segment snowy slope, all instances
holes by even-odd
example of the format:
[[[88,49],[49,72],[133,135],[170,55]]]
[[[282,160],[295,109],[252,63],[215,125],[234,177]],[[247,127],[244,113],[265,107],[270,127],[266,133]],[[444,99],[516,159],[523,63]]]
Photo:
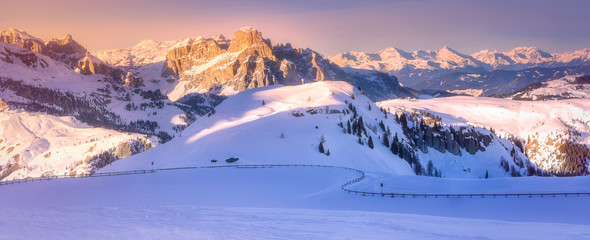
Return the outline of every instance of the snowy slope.
[[[145,40],[132,47],[126,48],[107,50],[93,53],[96,57],[108,63],[134,73],[137,76],[143,79],[146,86],[160,89],[166,95],[174,89],[178,81],[172,78],[162,77],[162,71],[165,67],[166,63],[166,55],[174,49],[191,44],[197,39],[193,38],[185,38],[187,39],[166,41],[160,42],[152,40]]]
[[[61,179],[0,187],[0,204],[3,208],[0,212],[0,239],[67,239],[74,238],[97,239],[359,239],[583,239],[590,235],[589,208],[586,197],[504,198],[396,198],[370,197],[348,194],[340,189],[342,182],[357,177],[353,172],[340,169],[318,168],[243,168],[239,169],[203,169],[155,172],[151,174],[75,179]],[[484,180],[461,180],[462,184],[454,189],[469,192],[489,188],[512,192],[525,192],[541,188],[588,191],[588,177],[570,178],[506,178],[504,185]],[[420,192],[431,192],[417,176],[405,180],[397,178],[385,182],[385,189],[408,188]],[[377,188],[379,181],[357,187],[361,190]],[[443,188],[454,188],[450,184]]]
[[[386,119],[384,113],[356,88],[346,82],[319,82],[299,86],[277,87],[267,87],[241,92],[231,97],[215,108],[215,114],[199,120],[182,132],[182,136],[145,154],[140,154],[115,163],[101,171],[114,171],[149,168],[152,161],[158,167],[198,166],[211,164],[212,159],[218,160],[220,165],[226,164],[224,160],[231,157],[239,157],[239,164],[318,164],[351,167],[385,175],[414,175],[416,164],[408,165],[409,159],[402,159],[381,143],[386,132],[379,127],[381,121],[391,133],[387,135],[388,141],[396,134],[400,140],[400,148],[406,148],[418,155],[421,166],[425,169],[431,160],[434,168],[442,171],[442,176],[447,177],[475,178],[484,177],[487,170],[491,177],[499,177],[510,176],[500,166],[501,158],[512,159],[510,152],[513,146],[509,141],[497,138],[485,129],[466,128],[454,130],[475,137],[489,138],[488,144],[476,143],[474,153],[469,153],[466,147],[455,146],[456,155],[443,149],[437,150],[425,147],[419,151],[404,134],[400,125],[390,113]],[[366,133],[357,135],[345,133],[347,121],[355,122],[354,111],[363,119]],[[319,153],[319,147],[322,137],[325,141],[323,147],[330,155]],[[369,147],[369,137],[374,142],[374,149]],[[434,138],[439,139],[437,133]]]
[[[356,167],[399,174],[413,174],[406,163],[392,157],[387,149],[371,150],[356,143],[356,137],[344,135],[337,125],[343,117],[342,113],[324,114],[325,109],[341,110],[347,106],[343,103],[354,92],[360,95],[351,85],[343,82],[321,82],[290,87],[265,87],[241,92],[231,97],[215,108],[215,113],[210,117],[201,119],[183,131],[181,136],[147,154],[127,159],[107,167],[101,171],[146,168],[153,161],[157,167],[164,167],[209,165],[212,158],[221,162],[230,157],[240,157],[239,163],[244,164],[266,163],[271,164],[306,163]],[[318,152],[318,145],[323,134],[326,140],[324,145],[332,154],[327,156]],[[371,103],[368,99],[361,95],[359,102]],[[307,110],[318,110],[319,114],[310,114]],[[293,116],[302,113],[303,117]]]
[[[103,74],[83,75],[73,70],[66,64],[52,59],[48,56],[30,51],[13,44],[0,43],[0,98],[2,110],[12,109],[0,112],[0,137],[3,141],[0,156],[0,179],[7,179],[70,174],[90,173],[113,159],[103,153],[108,151],[122,158],[152,145],[158,143],[158,139],[144,140],[149,135],[157,135],[160,141],[165,141],[176,135],[196,118],[197,114],[203,114],[210,109],[193,107],[171,102],[155,88],[144,87],[138,88],[129,88],[120,84],[110,82]]]
[[[18,108],[24,108],[34,112],[38,111],[61,115],[74,115],[85,122],[96,120],[85,118],[92,113],[106,118],[95,123],[100,125],[117,128],[125,128],[120,125],[130,125],[134,122],[145,120],[156,122],[158,126],[153,129],[133,129],[141,132],[156,134],[161,131],[173,136],[178,132],[177,128],[187,125],[191,121],[179,120],[193,118],[195,113],[181,109],[178,105],[171,102],[153,88],[148,87],[131,89],[117,84],[106,81],[104,75],[82,75],[70,69],[64,64],[53,60],[47,56],[31,52],[12,44],[0,43],[0,56],[6,56],[0,60],[0,79],[3,83],[0,87],[0,99]],[[31,63],[26,63],[21,59],[33,59]]]
[[[573,75],[554,80],[532,84],[521,90],[511,95],[514,100],[548,100],[569,99],[573,99],[577,98],[582,99],[590,99],[590,76],[580,75]]]
[[[160,42],[152,40],[145,40],[132,47],[94,52],[94,55],[98,58],[112,65],[120,67],[139,67],[165,61],[166,59],[166,54],[173,49],[189,43],[193,39],[185,39],[181,40],[177,40]]]
[[[143,149],[152,147],[157,141],[140,134],[123,133],[118,131],[101,128],[95,128],[87,125],[72,117],[59,117],[43,114],[36,114],[18,111],[5,111],[0,113],[0,180],[21,179],[31,177],[92,173],[96,168],[90,158],[125,143],[141,143]]]
[[[563,162],[557,159],[560,154],[559,147],[565,142],[573,142],[585,145],[590,145],[590,102],[585,99],[578,99],[536,102],[491,98],[461,97],[442,98],[418,100],[392,100],[378,103],[383,107],[395,109],[423,109],[443,118],[443,122],[457,126],[472,125],[495,129],[499,135],[503,135],[507,137],[511,135],[521,139],[526,143],[525,147],[528,155],[533,162],[544,169],[556,171],[561,169]]]
[[[457,93],[462,93],[474,96],[504,95],[513,93],[535,83],[562,78],[569,75],[590,74],[590,62],[583,65],[549,68],[544,68],[538,67],[519,70],[496,70],[486,73],[464,73],[458,72],[449,74],[426,81],[421,84],[419,88],[430,89],[444,90]]]

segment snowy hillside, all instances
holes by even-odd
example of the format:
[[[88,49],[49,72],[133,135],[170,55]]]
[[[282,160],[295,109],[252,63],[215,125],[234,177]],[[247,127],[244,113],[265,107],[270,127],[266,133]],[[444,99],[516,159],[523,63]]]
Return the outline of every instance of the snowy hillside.
[[[166,95],[172,91],[178,83],[176,79],[162,76],[162,72],[166,66],[166,57],[168,53],[174,49],[192,44],[195,40],[193,37],[181,40],[176,40],[160,42],[151,40],[145,40],[134,46],[128,48],[116,49],[94,52],[97,58],[108,63],[134,73],[137,76],[143,79],[146,86],[160,89]]]
[[[137,239],[386,239],[532,239],[583,239],[590,234],[588,197],[503,198],[404,198],[374,197],[348,194],[340,189],[342,182],[358,176],[352,172],[341,169],[319,168],[214,168],[158,172],[149,174],[73,179],[65,179],[0,186],[0,199],[0,226],[5,226],[0,233],[2,239]],[[489,188],[505,192],[522,192],[557,189],[564,191],[589,191],[589,179],[585,177],[570,178],[520,178],[455,180],[453,184],[441,184],[440,190],[478,192]],[[386,192],[395,187],[411,189],[415,192],[428,192],[438,186],[423,182],[420,176],[405,179],[393,178],[385,182]],[[358,186],[358,189],[378,189],[379,181]]]
[[[43,114],[36,114],[17,111],[2,111],[0,115],[0,180],[25,179],[23,178],[45,176],[90,174],[105,163],[100,161],[98,156],[107,152],[111,152],[119,158],[123,158],[136,153],[145,151],[158,143],[157,139],[139,134],[123,133],[118,131],[101,128],[95,128],[83,123],[72,117],[59,117]]]
[[[532,84],[517,92],[511,95],[514,100],[549,100],[572,99],[590,99],[590,75],[572,75],[574,76],[569,76],[559,79]]]
[[[146,88],[130,88],[106,81],[104,75],[82,75],[70,69],[62,63],[55,61],[47,56],[31,52],[11,44],[0,43],[0,52],[3,57],[0,62],[0,98],[12,108],[22,108],[31,112],[43,112],[55,115],[64,116],[68,115],[75,116],[84,122],[95,125],[118,129],[154,134],[159,134],[167,138],[176,134],[183,127],[190,123],[199,110],[186,106],[175,104],[170,101],[156,89]]]
[[[590,144],[590,103],[584,99],[578,99],[536,102],[491,98],[458,97],[418,100],[392,100],[378,103],[382,107],[394,109],[416,109],[425,110],[441,117],[444,123],[459,126],[472,125],[487,128],[492,128],[501,136],[508,138],[517,138],[516,142],[522,142],[525,152],[532,162],[546,171],[562,175],[581,175],[588,174],[590,155],[588,148]]]
[[[357,89],[346,82],[320,82],[297,86],[259,88],[242,92],[231,97],[215,108],[215,114],[199,120],[183,131],[181,136],[145,154],[136,155],[108,166],[100,171],[116,171],[149,168],[152,161],[158,167],[172,167],[213,165],[226,165],[225,159],[240,158],[236,164],[321,164],[357,168],[381,175],[422,175],[442,177],[483,178],[488,171],[490,177],[501,177],[513,175],[536,175],[541,173],[520,153],[511,153],[513,146],[509,141],[500,139],[487,130],[478,128],[441,126],[437,121],[415,113],[406,113],[397,120],[395,115],[386,114]],[[419,135],[425,139],[415,139]],[[429,121],[420,123],[420,119]]]
[[[82,74],[81,69],[73,66],[78,55],[69,50],[85,50],[71,39],[69,35],[60,40],[53,39],[46,45],[38,41],[33,42],[40,44],[34,49],[49,55],[31,51],[16,44],[0,42],[0,135],[3,142],[0,153],[0,179],[7,179],[72,174],[90,173],[110,162],[142,151],[159,142],[165,142],[176,136],[199,115],[209,112],[211,108],[202,103],[191,106],[172,102],[156,88],[130,86],[127,80],[138,79],[128,73],[125,79],[113,79],[111,74],[90,74],[102,67],[96,64],[98,60],[87,54],[77,64],[88,67],[89,74]],[[16,36],[27,36],[16,30],[11,33]],[[148,135],[158,137],[152,139]],[[19,39],[9,39],[14,42]]]
[[[423,82],[420,88],[431,89],[444,90],[455,93],[460,93],[475,96],[488,96],[505,95],[513,93],[532,84],[545,81],[561,78],[569,75],[590,74],[590,64],[564,67],[548,68],[542,68],[538,67],[519,70],[495,70],[491,72],[479,74],[471,73],[453,73]]]
[[[128,48],[116,49],[94,52],[95,56],[104,61],[115,66],[122,67],[139,67],[165,61],[166,59],[166,54],[173,49],[188,44],[195,40],[189,39],[183,39],[185,40],[159,42],[152,40],[145,40],[132,47]]]

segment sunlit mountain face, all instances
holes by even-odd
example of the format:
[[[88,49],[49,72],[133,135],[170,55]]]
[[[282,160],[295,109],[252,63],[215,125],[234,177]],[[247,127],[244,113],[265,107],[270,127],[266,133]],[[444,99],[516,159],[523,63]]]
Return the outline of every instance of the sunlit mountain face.
[[[590,52],[584,24],[589,22],[586,2],[481,2],[448,0],[433,2],[381,1],[326,1],[272,2],[255,0],[247,2],[117,2],[81,3],[13,2],[3,4],[0,29],[0,234],[2,239],[277,239],[400,239],[582,239],[589,234],[590,154]]]

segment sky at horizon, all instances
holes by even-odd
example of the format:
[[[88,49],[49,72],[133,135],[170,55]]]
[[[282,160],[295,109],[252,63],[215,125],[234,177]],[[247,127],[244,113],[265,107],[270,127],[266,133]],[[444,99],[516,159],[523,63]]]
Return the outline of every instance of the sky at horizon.
[[[46,41],[69,34],[91,51],[130,47],[146,39],[159,41],[174,40],[200,36],[207,37],[222,34],[231,39],[235,31],[244,26],[251,26],[258,29],[274,43],[291,43],[295,47],[311,48],[323,54],[331,55],[347,51],[375,51],[389,47],[396,47],[410,52],[419,49],[437,50],[445,45],[468,55],[483,49],[506,51],[518,46],[534,46],[548,52],[561,52],[590,47],[590,14],[586,14],[590,6],[590,0],[499,0],[495,1],[475,0],[308,0],[290,1],[264,0],[239,1],[141,0],[113,1],[31,0],[27,1],[13,1],[1,4],[5,10],[0,16],[0,30],[12,27],[23,30]]]

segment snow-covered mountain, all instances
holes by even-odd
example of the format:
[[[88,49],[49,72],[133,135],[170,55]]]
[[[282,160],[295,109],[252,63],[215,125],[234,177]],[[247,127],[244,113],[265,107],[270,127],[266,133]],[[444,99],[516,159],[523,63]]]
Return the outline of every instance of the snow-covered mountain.
[[[69,35],[59,40],[53,39],[46,44],[23,31],[11,29],[3,32],[0,44],[0,104],[2,120],[0,127],[3,144],[0,156],[0,178],[19,178],[68,173],[84,174],[92,172],[110,162],[137,152],[142,151],[159,142],[165,142],[177,135],[200,114],[208,112],[211,108],[187,105],[172,102],[156,88],[139,87],[141,80],[129,73],[101,61],[90,54]],[[120,148],[130,148],[135,150],[124,150],[120,153]]]
[[[590,63],[590,48],[581,49],[579,50],[560,53],[547,53],[535,47],[518,47],[506,52],[483,50],[473,54],[472,57],[480,61],[489,65],[494,69],[501,70],[518,70],[535,67],[554,68],[552,67],[572,66]]]
[[[462,54],[446,46],[436,51],[426,50],[420,50],[410,53],[397,48],[387,48],[374,53],[354,52],[348,52],[329,57],[329,60],[340,66],[361,69],[370,69],[388,73],[397,76],[404,86],[414,87],[420,84],[420,82],[448,74],[454,72],[468,72],[483,73],[490,69],[488,66],[470,56]]]
[[[518,47],[506,52],[483,50],[469,56],[458,52],[446,46],[436,51],[420,50],[409,53],[397,48],[388,48],[374,53],[354,52],[348,52],[329,57],[329,59],[340,66],[365,69],[372,69],[388,73],[397,76],[401,82],[406,86],[417,88],[424,88],[420,85],[425,81],[432,80],[453,73],[469,73],[481,74],[496,70],[520,70],[537,67],[550,68],[582,65],[590,63],[590,48],[561,53],[547,53],[535,47]]]
[[[425,81],[421,84],[421,88],[428,89],[435,89],[441,91],[448,91],[453,93],[470,95],[475,96],[492,96],[509,94],[526,87],[531,84],[564,77],[569,75],[590,74],[590,63],[582,65],[567,67],[544,68],[540,67],[530,68],[522,70],[495,70],[491,72],[482,74],[472,73],[452,73],[430,80]]]
[[[298,85],[315,81],[338,80],[345,81],[362,87],[372,100],[412,96],[407,90],[399,86],[397,78],[372,70],[347,70],[331,63],[316,52],[310,49],[294,48],[289,44],[272,45],[270,39],[264,39],[261,32],[248,26],[235,32],[233,40],[220,35],[209,38],[198,37],[175,41],[163,42],[145,41],[131,48],[106,51],[95,53],[102,60],[123,68],[142,78],[147,86],[157,87],[172,100],[177,100],[194,95],[209,93],[230,95],[238,91],[269,85]]]
[[[115,171],[150,168],[152,161],[158,167],[171,167],[213,165],[227,165],[226,159],[240,158],[235,164],[314,164],[350,167],[377,174],[394,175],[422,175],[442,177],[475,178],[484,178],[487,172],[490,177],[496,177],[545,174],[537,168],[508,140],[499,138],[487,129],[467,126],[452,126],[440,121],[434,116],[421,112],[399,112],[395,115],[377,107],[368,97],[355,87],[345,82],[325,81],[297,86],[275,87],[271,86],[244,91],[232,96],[216,107],[215,114],[194,123],[185,130],[181,136],[148,152],[130,157],[106,167],[103,171]]]
[[[467,125],[484,127],[493,129],[498,135],[505,137],[520,145],[530,160],[543,169],[557,175],[589,175],[590,157],[590,104],[587,99],[574,99],[554,101],[519,101],[506,99],[475,97],[449,97],[421,100],[393,100],[377,103],[381,107],[395,109],[403,109],[424,110],[441,117],[443,122],[456,126],[463,126]],[[553,83],[559,84],[561,80]]]
[[[590,99],[590,75],[574,75],[568,76],[559,79],[542,82],[538,82],[530,85],[520,90],[512,95],[512,99],[519,100],[534,100],[532,101],[542,100],[579,99]]]
[[[126,134],[115,130],[93,127],[83,123],[73,117],[58,117],[45,114],[23,112],[23,111],[8,110],[0,112],[0,180],[23,179],[29,177],[75,175],[89,174],[112,161],[144,151],[158,144],[157,138],[150,138],[146,135],[133,133]]]

